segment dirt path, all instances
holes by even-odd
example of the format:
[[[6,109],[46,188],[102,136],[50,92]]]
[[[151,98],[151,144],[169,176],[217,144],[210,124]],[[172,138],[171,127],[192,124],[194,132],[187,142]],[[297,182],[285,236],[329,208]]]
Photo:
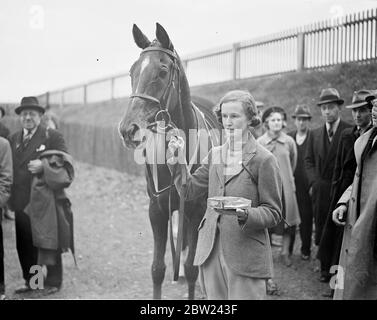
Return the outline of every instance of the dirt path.
[[[76,163],[76,179],[68,191],[71,199],[75,218],[75,242],[78,267],[74,265],[72,255],[64,253],[64,281],[62,290],[48,298],[61,299],[152,299],[152,284],[150,270],[153,252],[153,239],[148,217],[148,200],[145,189],[145,181],[143,177],[136,177],[82,163]],[[314,272],[315,261],[305,262],[300,260],[297,240],[293,267],[287,268],[280,263],[278,248],[273,248],[274,256],[275,280],[281,288],[281,295],[269,297],[271,299],[323,299],[321,294],[326,287],[317,280],[319,272]],[[14,289],[23,283],[15,246],[14,221],[3,220],[5,251],[6,286],[7,295],[11,298],[21,298],[13,294]],[[163,290],[163,299],[184,299],[186,295],[186,286],[182,283],[172,283],[171,252],[167,251],[166,259],[167,269]],[[38,298],[33,294],[24,296],[24,298]],[[201,294],[197,285],[197,297]]]

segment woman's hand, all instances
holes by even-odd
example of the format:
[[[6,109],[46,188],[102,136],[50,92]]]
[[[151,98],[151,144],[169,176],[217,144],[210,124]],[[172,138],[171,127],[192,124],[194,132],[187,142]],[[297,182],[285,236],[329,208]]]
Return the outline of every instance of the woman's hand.
[[[238,221],[242,223],[245,223],[247,221],[248,215],[248,209],[236,209],[236,214],[238,218]]]
[[[176,156],[175,152],[178,150],[179,151],[184,149],[184,141],[182,137],[178,136],[174,136],[172,135],[169,142],[168,147],[171,153]]]

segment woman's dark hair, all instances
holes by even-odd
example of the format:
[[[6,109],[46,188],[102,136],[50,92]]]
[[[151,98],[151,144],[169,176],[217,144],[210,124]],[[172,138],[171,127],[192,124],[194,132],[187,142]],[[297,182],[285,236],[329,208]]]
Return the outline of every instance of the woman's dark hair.
[[[220,100],[217,106],[215,107],[214,112],[215,113],[219,123],[222,124],[222,119],[221,110],[222,104],[229,102],[241,102],[242,106],[244,110],[245,114],[249,121],[249,126],[254,127],[258,126],[262,122],[258,116],[258,111],[255,100],[251,94],[247,91],[241,90],[233,90],[225,94]]]

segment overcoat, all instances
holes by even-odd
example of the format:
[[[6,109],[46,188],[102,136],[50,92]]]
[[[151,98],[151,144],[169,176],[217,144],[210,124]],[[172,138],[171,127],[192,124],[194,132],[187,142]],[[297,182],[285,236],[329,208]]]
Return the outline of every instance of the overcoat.
[[[280,168],[280,173],[282,178],[283,186],[285,218],[289,226],[300,225],[300,217],[296,194],[296,188],[293,174],[297,164],[297,148],[295,142],[292,137],[283,132],[281,132],[277,139],[273,139],[266,133],[257,140],[260,143],[272,153],[276,158]]]
[[[69,249],[74,253],[73,236],[73,217],[70,208],[70,202],[64,190],[72,183],[74,176],[73,162],[72,158],[69,154],[56,150],[49,150],[40,154],[40,159],[42,160],[43,170],[41,174],[35,175],[32,181],[31,196],[31,200],[25,209],[25,213],[29,214],[32,232],[33,244],[36,248],[53,250],[62,249],[63,252]]]
[[[332,178],[335,165],[335,160],[340,136],[344,129],[352,127],[351,125],[341,120],[330,144],[328,141],[328,136],[325,124],[317,129],[314,129],[309,137],[305,158],[305,167],[309,180],[309,184],[312,188],[313,215],[314,214],[316,228],[315,233],[315,244],[319,245],[323,229],[329,209],[331,199],[330,197]]]
[[[10,199],[9,202],[10,206],[13,211],[23,211],[30,199],[30,194],[32,175],[29,171],[27,166],[30,160],[38,159],[39,155],[44,151],[53,149],[56,150],[67,151],[62,135],[58,131],[51,129],[47,129],[40,124],[30,141],[25,148],[22,147],[23,131],[21,130],[11,135],[9,139],[12,148],[13,166],[13,172],[14,176]]]
[[[377,275],[376,236],[377,204],[377,164],[377,138],[375,138],[372,150],[366,158],[364,162],[362,176],[360,176],[360,162],[362,153],[372,132],[372,128],[355,141],[354,149],[357,165],[357,167],[352,186],[345,191],[338,203],[348,203],[348,210],[346,224],[344,228],[344,232],[339,264],[342,269],[337,273],[344,277],[344,289],[340,288],[342,283],[335,289],[334,299],[377,299]],[[359,189],[359,179],[361,179],[360,208],[358,213],[357,204]]]
[[[359,136],[356,125],[355,127],[345,129],[340,136],[332,181],[331,192],[331,200],[329,210],[320,243],[318,253],[318,257],[326,268],[330,269],[331,266],[338,264],[343,234],[343,227],[339,226],[336,226],[332,219],[332,213],[336,206],[339,199],[347,188],[352,184],[357,165],[354,153],[354,143]]]
[[[230,196],[243,197],[251,200],[252,209],[249,209],[247,221],[241,225],[236,216],[222,215],[208,207],[198,229],[198,240],[194,264],[199,266],[206,262],[215,244],[215,237],[219,235],[219,240],[222,247],[225,260],[229,267],[236,273],[240,275],[257,278],[271,278],[273,274],[272,252],[267,228],[273,227],[281,221],[282,199],[282,183],[276,158],[253,138],[250,138],[243,150],[242,157],[242,167],[240,171],[230,176],[224,176],[224,161],[229,146],[228,143],[212,148],[207,157],[203,160],[201,165],[192,175],[188,173],[185,165],[181,166],[188,176],[186,194],[181,194],[186,200],[194,199],[205,194],[209,197],[218,196]],[[176,170],[175,183],[177,190],[181,190],[182,182],[182,170]],[[173,173],[174,165],[168,163],[170,169]]]
[[[0,136],[0,208],[6,205],[8,199],[10,195],[10,191],[12,183],[13,177],[12,166],[12,162],[11,149],[8,141],[4,138]],[[1,223],[1,216],[0,221]]]

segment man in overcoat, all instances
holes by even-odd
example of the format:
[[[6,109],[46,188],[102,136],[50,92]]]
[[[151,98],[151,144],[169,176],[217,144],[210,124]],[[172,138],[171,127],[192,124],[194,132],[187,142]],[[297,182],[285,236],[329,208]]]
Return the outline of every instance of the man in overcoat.
[[[321,112],[326,124],[313,130],[309,138],[305,158],[305,168],[307,172],[310,187],[309,192],[312,198],[314,219],[315,221],[315,245],[319,245],[326,219],[329,210],[331,198],[330,197],[332,178],[339,139],[341,134],[344,129],[351,127],[351,125],[345,122],[340,119],[340,107],[345,101],[341,99],[337,90],[332,87],[322,90],[317,106],[321,108]],[[321,267],[320,282],[327,282],[331,279],[326,269]]]
[[[2,209],[6,204],[9,197],[12,183],[13,176],[12,167],[12,160],[11,149],[8,141],[4,138],[0,136],[0,300],[5,299],[5,286],[4,263],[4,254],[3,241],[2,224]]]
[[[372,127],[371,114],[372,104],[364,100],[367,96],[372,94],[372,90],[360,90],[354,92],[351,105],[344,107],[352,110],[352,115],[355,123],[354,127],[345,129],[342,133],[340,139],[335,164],[331,192],[331,201],[329,213],[327,216],[325,225],[320,243],[317,257],[321,261],[321,265],[330,272],[331,266],[338,264],[343,234],[343,227],[336,226],[332,220],[332,213],[335,208],[340,197],[352,182],[356,168],[356,161],[354,153],[354,144],[357,138]],[[333,289],[323,294],[326,296],[333,296]]]
[[[336,282],[334,299],[364,299],[377,300],[377,294],[377,189],[377,100],[373,100],[373,105],[372,114],[373,128],[358,138],[355,144],[354,150],[357,163],[357,167],[352,186],[347,189],[338,202],[338,206],[332,215],[333,221],[338,225],[344,226],[344,231]],[[370,98],[375,99],[375,94]]]
[[[63,137],[60,133],[52,129],[47,129],[41,125],[41,118],[44,113],[44,108],[39,103],[37,97],[25,97],[21,99],[21,104],[14,110],[21,120],[22,130],[16,132],[9,137],[13,156],[13,173],[14,179],[9,203],[11,208],[15,213],[16,246],[24,280],[24,285],[17,289],[15,293],[24,293],[31,290],[30,283],[30,278],[34,275],[30,273],[30,269],[33,265],[37,265],[38,255],[38,249],[33,245],[32,234],[29,216],[24,211],[25,207],[29,204],[32,178],[43,171],[42,161],[39,159],[39,155],[46,150],[59,150],[65,152],[67,151]],[[56,265],[51,267],[47,267],[47,277],[45,281],[46,286],[50,279],[59,278],[62,272],[61,260]]]

